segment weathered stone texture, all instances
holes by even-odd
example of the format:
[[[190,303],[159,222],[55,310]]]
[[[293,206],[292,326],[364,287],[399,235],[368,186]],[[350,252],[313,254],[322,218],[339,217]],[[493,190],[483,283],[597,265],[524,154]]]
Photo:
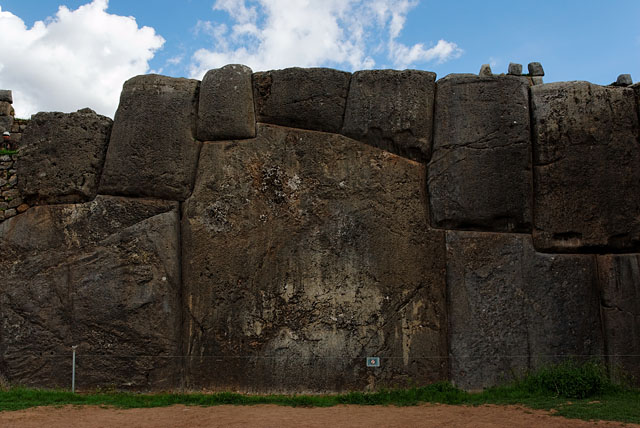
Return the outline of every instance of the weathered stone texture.
[[[440,228],[455,229],[476,229],[498,231],[529,231],[531,227],[531,199],[532,179],[528,85],[525,79],[513,76],[479,77],[472,75],[451,75],[437,81],[436,104],[434,119],[434,146],[432,158],[428,168],[428,187],[433,225]]]
[[[194,80],[153,75],[144,75],[135,77],[125,82],[116,114],[99,193],[121,195],[147,196],[173,200],[183,200],[190,194],[195,173],[200,145],[195,138],[197,102],[198,98],[199,82]]]
[[[347,100],[342,133],[347,136],[366,143],[418,161],[428,161],[431,151],[431,143],[435,86],[435,73],[423,71],[411,70],[398,71],[394,70],[357,71],[352,77]]]
[[[252,69],[243,65],[232,64],[221,68],[208,71],[202,80],[199,97],[197,136],[200,141],[251,138],[255,137],[256,130],[252,83]]]
[[[298,128],[336,133],[340,132],[342,125],[351,73],[325,68],[288,68],[282,70],[254,73],[253,78],[255,104],[257,120],[261,122]]]
[[[84,109],[77,112],[68,114],[58,112],[40,113],[33,116],[20,143],[20,160],[18,164],[19,190],[26,201],[37,203],[62,203],[81,202],[93,199],[96,194],[103,166],[112,125],[112,120],[89,109]]]
[[[612,368],[612,374],[616,375],[620,374],[620,370],[627,374],[633,376],[636,385],[640,385],[640,254],[631,254],[629,255],[612,255],[598,256],[598,271],[600,280],[602,313],[604,327],[607,359]]]
[[[99,196],[93,201],[85,204],[38,206],[0,224],[0,273],[0,377],[13,384],[46,387],[68,387],[71,367],[71,345],[77,345],[77,385],[80,389],[106,386],[140,389],[177,387],[180,379],[180,361],[171,357],[180,354],[181,307],[179,294],[180,274],[178,247],[179,225],[177,204],[159,201]]]
[[[640,249],[640,143],[637,105],[632,89],[603,87],[585,82],[563,82],[531,87],[535,139],[534,152],[535,213],[534,244],[538,250],[555,252],[570,251],[629,251]]]
[[[448,231],[447,236],[447,271],[449,334],[451,380],[463,388],[476,389],[494,385],[543,364],[555,363],[577,356],[601,356],[604,348],[600,322],[596,267],[593,255],[547,255],[534,252],[529,235]]]
[[[13,103],[12,92],[13,91],[9,90],[0,89],[0,102],[4,102]]]
[[[2,133],[6,131],[10,132],[13,124],[14,120],[13,116],[0,116],[0,133]]]
[[[338,135],[259,124],[257,139],[204,145],[194,192],[183,207],[183,263],[185,322],[186,382],[188,386],[247,391],[333,391],[395,385],[422,384],[446,378],[446,337],[444,287],[444,232],[428,230],[424,190],[425,169],[422,165]],[[381,356],[382,368],[366,369],[366,356]]]

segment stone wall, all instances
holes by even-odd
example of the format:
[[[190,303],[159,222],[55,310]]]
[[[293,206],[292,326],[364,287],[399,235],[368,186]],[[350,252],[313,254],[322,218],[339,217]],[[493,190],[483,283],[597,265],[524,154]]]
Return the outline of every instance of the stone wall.
[[[327,69],[289,69],[255,73],[244,66],[232,65],[207,72],[202,81],[152,75],[135,77],[125,83],[114,122],[87,109],[69,114],[43,112],[33,117],[21,138],[16,195],[33,207],[0,224],[0,377],[8,383],[50,387],[69,385],[70,346],[78,346],[77,372],[79,388],[110,386],[140,390],[179,388],[265,392],[322,392],[424,384],[447,379],[468,390],[490,386],[547,363],[595,357],[640,379],[640,86],[599,86],[584,82],[543,83],[525,75],[451,75],[437,81],[433,72],[381,70],[348,73]],[[381,367],[366,367],[369,356],[380,357]]]

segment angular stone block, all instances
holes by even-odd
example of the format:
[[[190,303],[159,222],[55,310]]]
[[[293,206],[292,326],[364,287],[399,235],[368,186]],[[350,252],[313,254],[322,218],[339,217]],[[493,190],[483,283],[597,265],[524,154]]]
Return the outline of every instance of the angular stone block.
[[[199,97],[197,137],[202,141],[213,140],[255,138],[255,118],[252,83],[252,71],[249,67],[234,64],[225,66],[221,68],[208,71],[202,80]]]
[[[12,127],[14,120],[13,116],[0,116],[0,134],[6,131],[11,132]]]
[[[586,251],[614,252],[640,249],[640,154],[638,112],[633,90],[626,88],[603,87],[585,82],[560,82],[531,87],[534,128],[534,172],[535,194],[534,244],[539,251],[566,252]]]
[[[351,73],[325,68],[288,68],[286,69],[254,73],[253,78],[255,104],[257,120],[260,122],[305,129],[337,133],[341,131]]]
[[[366,143],[418,161],[428,161],[431,151],[434,97],[435,93],[435,73],[423,71],[411,70],[398,71],[394,70],[370,70],[356,72],[352,77],[348,95],[342,133],[347,136]]]
[[[530,231],[532,219],[531,202],[532,177],[528,85],[526,79],[514,76],[479,77],[472,75],[451,75],[437,81],[433,155],[428,167],[428,185],[432,219],[434,227],[450,229],[476,229],[496,231]]]
[[[640,386],[640,254],[631,254],[629,255],[611,255],[597,256],[601,293],[601,308],[604,327],[607,360],[611,367],[613,376],[626,375],[631,375],[635,384]]]
[[[527,370],[577,357],[602,355],[604,347],[600,321],[596,266],[592,255],[551,255],[535,253],[529,235],[449,231],[447,235],[447,271],[449,335],[451,379],[456,385],[466,389],[479,389],[507,381]]]
[[[143,196],[147,196],[173,200],[183,200],[190,194],[197,164],[200,144],[195,138],[197,104],[198,100],[199,81],[190,79],[174,78],[156,75],[142,75],[128,80],[124,85],[118,109],[116,113],[99,192],[105,194]]]
[[[93,199],[96,195],[103,166],[112,125],[112,120],[89,109],[84,109],[77,112],[68,114],[58,112],[40,113],[33,116],[20,142],[20,160],[18,167],[19,182],[18,187],[24,198],[31,203],[62,203],[81,202]]]
[[[13,110],[11,103],[4,101],[0,101],[0,116],[11,116],[11,114]]]
[[[70,387],[71,345],[77,345],[76,384],[79,389],[111,386],[141,390],[175,388],[180,382],[180,360],[173,357],[180,354],[180,331],[181,322],[179,248],[179,219],[177,203],[98,196],[94,201],[82,204],[38,206],[0,224],[0,269],[3,279],[0,283],[0,377],[9,383],[39,387]]]
[[[194,192],[183,207],[183,265],[185,320],[186,383],[189,387],[262,392],[338,391],[396,385],[425,384],[446,378],[446,334],[444,264],[444,232],[428,230],[424,190],[425,166],[341,136],[259,124],[257,139],[204,145]],[[366,368],[366,356],[381,357],[381,368]]]
[[[12,95],[12,91],[10,90],[0,90],[0,102],[4,102],[13,103]]]

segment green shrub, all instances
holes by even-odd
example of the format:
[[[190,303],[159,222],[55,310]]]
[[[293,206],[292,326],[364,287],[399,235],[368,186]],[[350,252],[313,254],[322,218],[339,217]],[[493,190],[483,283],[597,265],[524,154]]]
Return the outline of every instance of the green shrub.
[[[596,395],[614,391],[619,388],[608,377],[606,368],[602,363],[593,361],[578,363],[574,361],[567,361],[556,365],[548,366],[531,373],[519,382],[521,387],[531,393],[552,394],[558,397],[573,398],[578,399],[591,397]]]

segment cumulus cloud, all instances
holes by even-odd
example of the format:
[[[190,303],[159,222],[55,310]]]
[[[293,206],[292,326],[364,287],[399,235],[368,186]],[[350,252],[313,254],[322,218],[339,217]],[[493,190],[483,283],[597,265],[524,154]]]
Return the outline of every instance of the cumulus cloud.
[[[61,5],[55,16],[35,23],[32,28],[27,27],[21,18],[0,8],[0,25],[3,41],[0,45],[0,87],[13,90],[16,115],[24,118],[38,111],[73,111],[88,106],[100,113],[113,116],[117,106],[123,82],[131,76],[147,72],[155,51],[163,46],[165,40],[149,27],[139,28],[134,18],[115,15],[107,13],[108,0],[94,0],[73,11]]]
[[[417,2],[410,0],[217,0],[213,6],[215,10],[226,12],[233,23],[230,27],[210,22],[199,22],[198,27],[210,34],[213,45],[212,49],[199,49],[193,55],[190,70],[191,76],[200,78],[208,69],[231,63],[244,63],[257,71],[292,66],[306,67],[324,65],[353,69],[372,68],[377,65],[374,56],[381,55],[395,68],[404,68],[420,63],[435,62],[440,63],[460,56],[462,52],[455,43],[443,40],[429,46],[421,43],[408,46],[398,41],[408,14]]]

